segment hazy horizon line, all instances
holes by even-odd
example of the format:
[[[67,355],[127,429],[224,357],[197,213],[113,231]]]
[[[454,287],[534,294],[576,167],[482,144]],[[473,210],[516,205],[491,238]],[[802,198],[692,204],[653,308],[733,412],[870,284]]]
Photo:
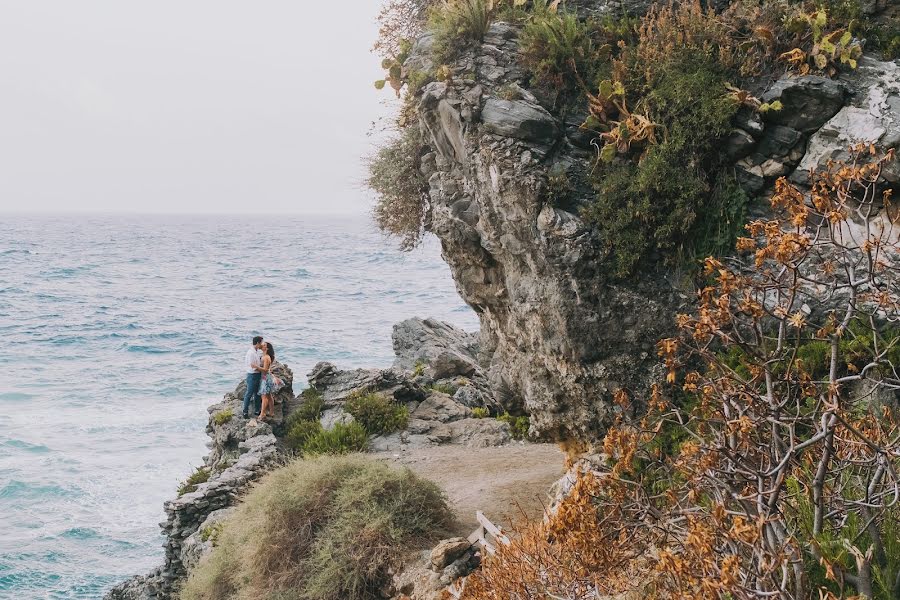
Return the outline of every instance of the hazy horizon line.
[[[0,209],[0,215],[35,216],[97,216],[104,215],[127,216],[235,216],[260,217],[279,216],[366,217],[370,216],[369,211],[335,211],[331,212],[313,211],[286,211],[274,212],[246,211],[188,211],[184,212],[174,211],[119,210],[100,209],[70,210],[12,210]]]

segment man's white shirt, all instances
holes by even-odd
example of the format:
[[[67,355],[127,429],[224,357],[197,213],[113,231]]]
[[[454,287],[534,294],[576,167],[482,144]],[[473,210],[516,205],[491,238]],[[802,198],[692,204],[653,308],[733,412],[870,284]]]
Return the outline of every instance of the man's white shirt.
[[[258,372],[254,369],[261,365],[262,351],[255,348],[251,348],[246,352],[245,361],[247,368],[247,373],[250,374]]]

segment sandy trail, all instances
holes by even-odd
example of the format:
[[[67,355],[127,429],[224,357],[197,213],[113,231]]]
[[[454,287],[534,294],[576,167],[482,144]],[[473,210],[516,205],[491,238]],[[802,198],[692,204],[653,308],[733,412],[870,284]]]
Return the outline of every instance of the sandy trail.
[[[547,492],[552,484],[563,475],[564,455],[554,444],[515,444],[492,448],[469,448],[451,445],[410,450],[399,453],[376,453],[375,458],[394,464],[405,465],[421,476],[437,483],[446,491],[460,524],[457,534],[466,536],[476,527],[475,510],[481,510],[495,524],[508,526],[512,519],[520,519],[522,509],[529,518],[540,518],[543,508],[548,502]]]

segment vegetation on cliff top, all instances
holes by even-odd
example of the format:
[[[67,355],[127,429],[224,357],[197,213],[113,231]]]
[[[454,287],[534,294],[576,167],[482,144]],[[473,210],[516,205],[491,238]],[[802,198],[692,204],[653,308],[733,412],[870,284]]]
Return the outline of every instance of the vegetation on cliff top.
[[[299,459],[265,477],[249,494],[217,533],[214,549],[191,573],[181,594],[182,600],[203,600],[277,598],[285,600],[375,600],[390,578],[390,568],[412,549],[423,548],[441,538],[452,525],[452,515],[442,491],[434,484],[418,477],[407,469],[399,470],[359,456]]]
[[[880,174],[893,155],[880,156],[871,147],[856,147],[850,161],[811,175],[812,192],[807,195],[780,179],[771,203],[777,219],[752,222],[736,249],[751,256],[752,270],[735,270],[712,258],[705,262],[710,284],[701,291],[697,311],[677,318],[682,336],[661,341],[658,349],[668,368],[671,396],[689,399],[671,402],[658,387],[639,422],[621,421],[608,432],[603,444],[607,473],[582,473],[573,490],[548,521],[520,528],[520,535],[468,579],[463,599],[474,600],[553,594],[571,599],[626,593],[649,598],[867,598],[890,600],[900,596],[900,412],[896,396],[900,386],[900,271],[900,245],[895,232],[900,221]],[[627,411],[631,398],[621,389],[615,399]],[[866,219],[863,228],[850,228],[851,215]]]
[[[400,61],[389,61],[391,82],[399,92],[408,81],[407,104],[401,118],[402,135],[390,143],[372,163],[370,184],[380,196],[374,212],[381,229],[400,238],[403,248],[413,247],[422,237],[427,222],[428,192],[419,169],[421,155],[426,154],[411,107],[420,81],[448,76],[455,53],[482,38],[493,20],[505,19],[521,25],[519,41],[530,81],[524,83],[558,114],[589,107],[591,115],[584,127],[595,133],[599,152],[596,164],[589,165],[597,195],[594,201],[582,207],[582,216],[600,232],[609,252],[609,274],[625,278],[643,264],[696,264],[700,257],[728,252],[746,219],[747,199],[720,148],[738,108],[768,109],[740,87],[747,78],[774,77],[786,71],[832,75],[842,68],[854,68],[862,50],[856,34],[877,29],[862,18],[858,0],[829,0],[823,3],[778,1],[736,2],[720,13],[702,8],[698,0],[658,5],[640,20],[623,15],[595,19],[579,17],[562,3],[543,0],[393,0],[384,10],[381,29],[387,40],[377,46],[384,50],[395,48],[405,56],[410,47],[395,40],[397,31],[433,32],[437,72],[426,75],[405,71]],[[891,33],[878,29],[888,46]],[[412,15],[419,20],[415,25],[402,21]]]

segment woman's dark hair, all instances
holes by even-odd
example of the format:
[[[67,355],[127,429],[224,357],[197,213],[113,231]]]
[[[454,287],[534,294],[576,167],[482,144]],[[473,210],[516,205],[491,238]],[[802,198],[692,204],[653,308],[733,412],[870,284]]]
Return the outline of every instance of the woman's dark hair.
[[[254,338],[253,336],[252,343],[254,345],[256,345],[263,341],[263,337],[259,336],[255,336]]]
[[[273,362],[275,361],[275,354],[273,346],[271,342],[266,342],[267,346],[267,353]]]

